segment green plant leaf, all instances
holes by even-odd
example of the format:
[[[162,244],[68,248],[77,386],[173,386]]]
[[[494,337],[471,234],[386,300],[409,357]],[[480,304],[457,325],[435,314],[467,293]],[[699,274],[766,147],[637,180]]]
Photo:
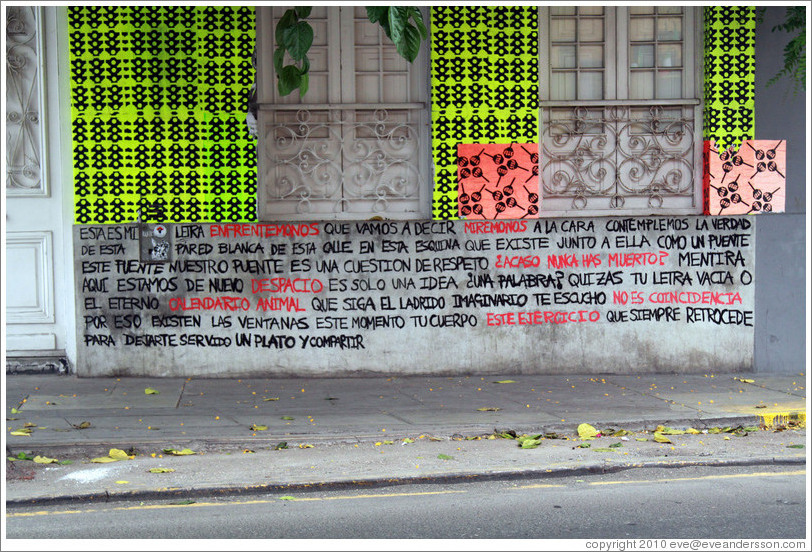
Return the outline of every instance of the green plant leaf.
[[[309,73],[303,72],[300,78],[299,92],[301,97],[305,95],[309,88]]]
[[[302,6],[297,6],[295,9],[297,16],[301,19],[305,18],[309,16],[312,10],[312,7]]]
[[[20,411],[16,408],[12,407],[11,410],[11,414],[18,414]]]
[[[66,460],[68,459],[59,461],[59,464],[62,465],[68,465],[73,464],[73,461],[71,460]]]
[[[294,420],[295,418],[291,416],[282,416],[281,419],[284,420]]]
[[[288,449],[288,445],[287,442],[279,442],[274,448],[274,450],[277,450]]]
[[[284,47],[284,42],[283,37],[285,30],[294,25],[297,21],[297,16],[294,9],[288,9],[278,21],[275,31],[275,41],[278,46]]]
[[[406,24],[402,30],[401,39],[395,43],[399,54],[411,63],[415,60],[419,52],[421,40],[420,35],[416,27],[410,24]]]
[[[18,452],[17,458],[21,460],[33,460],[34,457],[31,455],[29,455],[24,452],[20,452],[19,454]]]
[[[610,444],[609,447],[612,448],[618,448],[623,447],[623,444],[620,442],[616,442],[618,443]]]
[[[437,458],[443,460],[450,460],[454,459],[453,457],[448,455],[442,454],[438,454]]]
[[[379,7],[366,7],[367,16],[368,20],[373,23],[378,23],[384,19],[388,18],[388,7]]]
[[[145,389],[145,394],[149,395],[154,394],[159,394],[159,390],[158,392],[156,389],[149,387]]]
[[[411,6],[409,9],[409,13],[417,28],[419,32],[421,38],[424,40],[428,38],[428,33],[423,17],[422,13],[417,7]]]
[[[388,35],[397,48],[403,39],[403,31],[408,19],[408,12],[406,7],[389,7],[388,20],[390,32]],[[398,50],[400,52],[399,47]]]
[[[521,442],[520,447],[523,449],[534,449],[538,447],[541,443],[541,439],[534,439],[530,438],[525,440]]]
[[[300,22],[295,25],[284,30],[282,34],[283,45],[294,60],[302,60],[309,50],[312,44],[314,35],[312,27],[307,22]]]
[[[389,7],[374,7],[372,8],[367,8],[368,17],[372,23],[377,22],[381,27],[387,37],[391,39],[391,31],[389,21]],[[370,10],[373,10],[371,15]]]
[[[791,445],[788,445],[787,448],[800,449],[806,448],[805,447],[805,445],[801,444],[795,444]]]
[[[298,88],[301,82],[301,76],[298,67],[292,65],[283,66],[282,71],[277,73],[278,80],[277,82],[280,95],[285,96],[291,93],[293,90]]]
[[[273,60],[274,68],[277,73],[281,72],[283,67],[285,50],[282,46],[276,48],[273,55]],[[267,401],[275,399],[263,399]]]
[[[268,429],[268,425],[264,425],[252,424],[249,429],[253,431],[264,431]]]

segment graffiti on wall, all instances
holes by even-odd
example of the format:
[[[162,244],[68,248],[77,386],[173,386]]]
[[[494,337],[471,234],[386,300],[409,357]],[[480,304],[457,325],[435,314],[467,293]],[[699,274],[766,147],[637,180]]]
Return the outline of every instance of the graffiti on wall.
[[[630,366],[672,365],[681,370],[682,359],[693,350],[699,359],[728,342],[737,355],[750,355],[753,324],[754,225],[748,217],[681,217],[663,218],[304,223],[296,224],[180,224],[169,226],[169,259],[159,263],[139,262],[136,226],[82,226],[75,229],[79,364],[96,375],[127,367],[211,372],[239,358],[240,367],[258,372],[359,369],[380,369],[381,358],[393,372],[439,362],[444,369],[471,370],[516,366],[538,371],[549,361],[562,368],[581,366],[589,342],[601,343],[594,355],[620,346]],[[635,351],[626,351],[626,343],[640,343]],[[680,337],[679,347],[664,336]]]

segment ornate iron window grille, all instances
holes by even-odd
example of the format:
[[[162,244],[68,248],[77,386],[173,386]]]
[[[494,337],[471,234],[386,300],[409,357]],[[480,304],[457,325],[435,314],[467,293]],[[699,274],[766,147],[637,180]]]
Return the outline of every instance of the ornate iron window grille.
[[[395,216],[399,213],[413,213],[421,211],[426,185],[420,168],[429,154],[423,150],[424,104],[418,103],[385,105],[375,104],[292,105],[260,106],[260,190],[260,201],[279,208],[279,216],[307,217],[315,214],[337,218],[368,215]]]
[[[695,131],[696,102],[681,100],[677,102],[582,102],[579,106],[570,102],[548,102],[543,109],[544,121],[542,132],[542,179],[544,200],[557,199],[570,200],[568,210],[601,209],[621,210],[628,207],[629,198],[644,198],[644,203],[637,202],[637,206],[649,210],[669,208],[668,198],[684,198],[695,204],[695,174],[697,158]]]
[[[41,195],[46,193],[41,156],[43,150],[40,123],[41,88],[40,61],[39,57],[42,51],[39,27],[40,13],[37,7],[8,7],[6,14],[6,70],[7,74],[6,97],[7,145],[6,155],[7,163],[6,188],[9,195]]]

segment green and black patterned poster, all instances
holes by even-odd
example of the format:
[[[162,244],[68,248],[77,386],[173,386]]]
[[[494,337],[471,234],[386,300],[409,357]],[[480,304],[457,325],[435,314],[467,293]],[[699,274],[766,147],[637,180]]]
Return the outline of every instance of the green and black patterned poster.
[[[432,147],[434,166],[433,218],[438,219],[458,219],[456,146],[461,143],[537,143],[539,98],[538,45],[539,39],[537,6],[457,6],[431,7],[431,69]]]
[[[235,222],[256,220],[256,140],[247,133],[246,120],[247,99],[255,74],[251,61],[255,38],[255,15],[252,7],[176,6],[90,6],[69,8],[70,68],[75,210],[75,223],[119,223],[136,221],[139,214],[145,222]]]
[[[713,6],[704,8],[704,69],[705,73],[704,88],[704,140],[713,140],[720,152],[732,146],[737,151],[744,140],[755,139],[755,6]]]

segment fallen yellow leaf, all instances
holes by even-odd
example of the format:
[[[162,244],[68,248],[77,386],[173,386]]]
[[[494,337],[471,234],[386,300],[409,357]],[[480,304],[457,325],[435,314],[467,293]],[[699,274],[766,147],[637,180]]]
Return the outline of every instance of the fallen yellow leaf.
[[[497,407],[481,407],[483,408],[478,408],[477,411],[486,412],[493,412],[500,411],[501,409]]]
[[[673,443],[669,439],[662,434],[658,432],[655,432],[654,437],[654,441],[658,442],[659,443]]]
[[[597,436],[598,432],[594,427],[587,423],[583,423],[578,426],[577,431],[580,437],[586,440],[593,439]]]
[[[152,468],[148,471],[151,473],[168,473],[176,471],[172,468],[168,468],[158,467],[156,468]]]
[[[19,429],[21,430],[17,430],[10,432],[10,435],[17,436],[31,436],[31,432],[30,429]]]
[[[110,457],[119,460],[124,460],[131,459],[130,455],[128,455],[124,450],[118,449],[112,448],[114,449],[110,449],[109,454]]]
[[[37,455],[32,459],[36,463],[43,464],[56,463],[60,462],[56,459]]]
[[[109,457],[100,457],[91,459],[92,464],[93,463],[106,463],[119,461],[121,459],[115,458],[114,458],[107,456]]]
[[[185,448],[179,451],[175,449],[162,449],[165,453],[177,456],[186,455],[190,455],[197,454],[189,448]]]
[[[156,390],[152,388],[146,388],[145,390],[145,394],[159,394],[159,391]]]

